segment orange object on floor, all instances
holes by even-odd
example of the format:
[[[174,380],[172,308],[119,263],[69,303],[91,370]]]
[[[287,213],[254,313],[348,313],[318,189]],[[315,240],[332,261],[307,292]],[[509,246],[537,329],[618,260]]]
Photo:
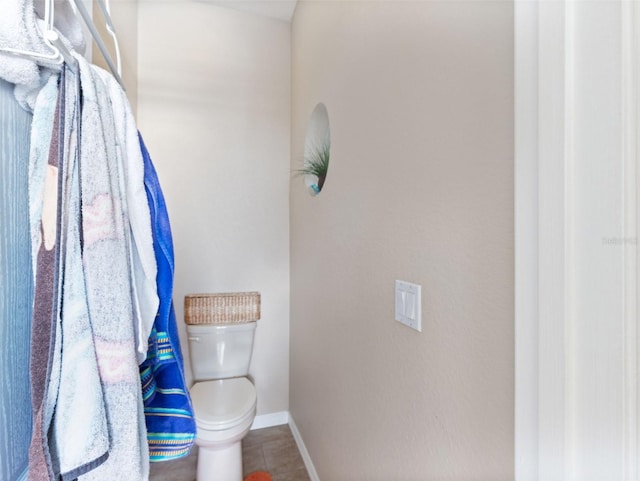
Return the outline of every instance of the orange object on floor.
[[[260,471],[252,473],[246,477],[244,481],[272,481],[272,478],[269,473],[263,471]]]

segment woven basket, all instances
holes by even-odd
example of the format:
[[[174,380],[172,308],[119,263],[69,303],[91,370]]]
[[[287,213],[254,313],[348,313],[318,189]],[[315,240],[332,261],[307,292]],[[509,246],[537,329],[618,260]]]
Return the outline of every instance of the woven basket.
[[[240,293],[194,294],[185,296],[185,302],[184,311],[185,323],[190,325],[211,324],[223,324],[242,323],[260,320],[260,313],[261,300],[260,293],[256,292],[242,292]]]

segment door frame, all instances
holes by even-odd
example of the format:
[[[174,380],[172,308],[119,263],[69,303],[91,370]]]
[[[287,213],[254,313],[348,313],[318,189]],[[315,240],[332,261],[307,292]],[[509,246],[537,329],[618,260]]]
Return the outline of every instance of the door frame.
[[[576,24],[583,20],[576,13],[581,1],[515,0],[515,364],[515,480],[520,481],[573,480],[574,467],[580,460],[572,442],[579,431],[572,416],[576,403],[589,403],[588,399],[578,399],[575,388],[576,306],[580,299],[574,298],[576,263],[586,259],[576,259],[574,219],[581,206],[575,202],[577,160],[575,156],[576,92],[575,63],[582,47],[576,44]],[[624,1],[620,3],[621,105],[621,167],[625,173],[620,186],[623,212],[615,213],[624,219],[619,241],[623,250],[621,288],[616,301],[622,303],[623,363],[615,374],[622,378],[622,458],[625,481],[638,481],[640,472],[638,465],[640,444],[638,378],[639,369],[638,288],[639,259],[637,255],[639,169],[640,105],[640,8],[637,1]]]

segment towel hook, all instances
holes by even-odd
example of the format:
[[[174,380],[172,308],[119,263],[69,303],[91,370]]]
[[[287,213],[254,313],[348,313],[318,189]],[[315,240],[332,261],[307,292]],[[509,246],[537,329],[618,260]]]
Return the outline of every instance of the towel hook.
[[[110,0],[97,0],[99,6],[102,12],[103,16],[105,20],[106,28],[108,32],[112,38],[114,45],[116,56],[117,72],[119,76],[122,76],[122,71],[121,56],[120,51],[119,44],[116,33],[115,28],[111,19],[110,4]]]
[[[121,69],[115,66],[111,57],[89,13],[81,0],[69,0],[75,11],[79,12],[91,34],[95,42],[102,54],[106,62],[114,77],[124,90],[124,84],[121,77],[120,72]],[[105,18],[107,24],[107,28],[109,31],[110,17],[107,11]],[[116,41],[117,52],[119,58],[119,49]],[[111,23],[111,29],[113,27]]]

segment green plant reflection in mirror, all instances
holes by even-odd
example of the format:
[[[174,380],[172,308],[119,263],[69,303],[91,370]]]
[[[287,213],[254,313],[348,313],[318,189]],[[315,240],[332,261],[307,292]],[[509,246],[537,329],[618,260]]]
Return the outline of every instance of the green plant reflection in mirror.
[[[312,112],[308,125],[305,140],[305,144],[303,164],[302,168],[295,171],[295,176],[303,176],[305,183],[310,194],[314,196],[319,194],[322,190],[325,184],[330,158],[331,140],[328,113],[326,107],[323,103],[319,103]]]

